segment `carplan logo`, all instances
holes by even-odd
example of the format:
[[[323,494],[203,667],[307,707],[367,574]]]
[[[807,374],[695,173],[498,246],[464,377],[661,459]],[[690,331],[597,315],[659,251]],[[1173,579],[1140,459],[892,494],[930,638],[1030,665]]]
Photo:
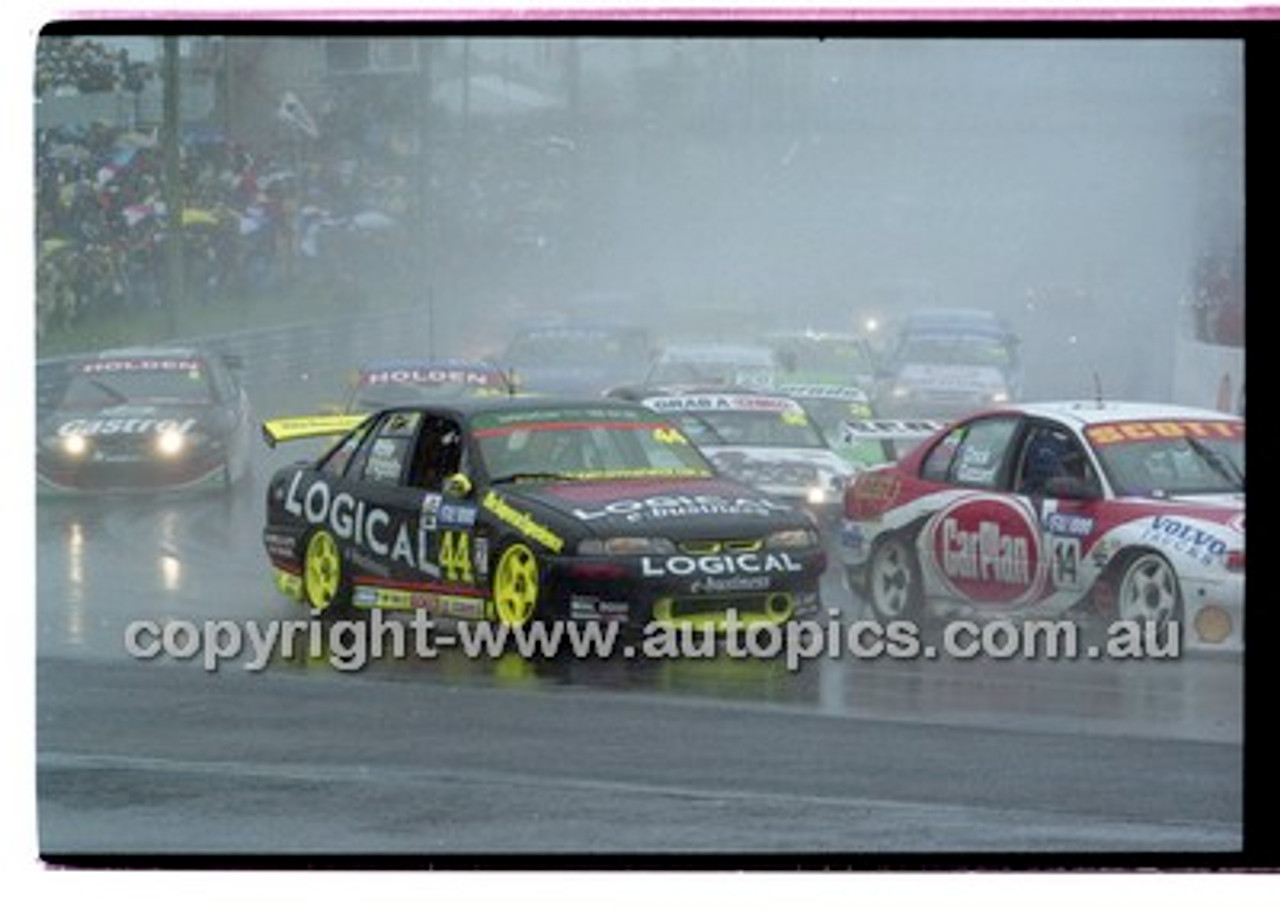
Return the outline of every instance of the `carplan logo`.
[[[927,556],[937,575],[960,597],[978,605],[1018,605],[1033,599],[1043,587],[1044,571],[1040,563],[1040,545],[1036,523],[1023,508],[1014,502],[977,496],[960,499],[935,516],[926,527],[924,543],[928,548]]]

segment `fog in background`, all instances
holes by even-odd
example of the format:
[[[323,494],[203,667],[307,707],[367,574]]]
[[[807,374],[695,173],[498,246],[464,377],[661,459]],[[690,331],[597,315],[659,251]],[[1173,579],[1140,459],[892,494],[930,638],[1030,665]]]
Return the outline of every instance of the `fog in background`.
[[[1165,398],[1168,371],[1160,369],[1175,334],[1186,333],[1186,300],[1198,256],[1240,245],[1243,224],[1241,50],[1237,43],[1205,41],[925,40],[884,41],[847,39],[826,41],[683,42],[672,65],[583,88],[578,117],[572,205],[548,230],[556,246],[511,294],[552,307],[578,290],[632,291],[662,309],[635,312],[662,334],[745,335],[769,326],[854,330],[858,317],[927,305],[991,308],[1008,317],[1023,335],[1029,364],[1028,396],[1076,395],[1097,369],[1109,394]],[[585,41],[579,66],[591,74],[593,58],[628,54],[627,43]],[[476,273],[488,271],[482,251],[473,263]]]
[[[1238,258],[1243,246],[1243,43],[1201,39],[950,39],[583,37],[183,38],[183,46],[205,81],[183,83],[189,117],[187,128],[220,129],[259,154],[258,169],[325,176],[325,197],[302,185],[289,207],[334,213],[373,209],[391,215],[391,226],[357,240],[332,231],[319,251],[295,253],[289,283],[314,283],[317,296],[347,299],[352,309],[429,308],[432,351],[496,354],[517,322],[541,316],[609,314],[645,323],[663,341],[706,336],[743,339],[785,327],[856,332],[870,315],[889,322],[911,308],[934,305],[993,309],[1008,318],[1024,339],[1028,397],[1087,396],[1096,370],[1108,395],[1168,398],[1174,336],[1191,333],[1190,299],[1204,257]],[[286,92],[305,107],[316,130],[308,133],[281,115]],[[128,53],[143,60],[154,39],[134,39]]]

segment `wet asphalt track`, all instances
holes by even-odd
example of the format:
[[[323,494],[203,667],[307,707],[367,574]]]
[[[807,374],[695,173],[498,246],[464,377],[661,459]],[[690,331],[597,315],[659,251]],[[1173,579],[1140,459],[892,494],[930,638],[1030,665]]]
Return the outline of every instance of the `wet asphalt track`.
[[[792,671],[778,660],[468,660],[459,655],[371,663],[357,672],[339,671],[322,655],[274,661],[261,673],[246,670],[247,655],[207,674],[199,661],[136,661],[125,652],[123,634],[130,620],[287,620],[305,616],[273,591],[259,541],[265,475],[291,454],[261,448],[256,478],[232,497],[41,502],[37,508],[37,751],[40,848],[47,855],[411,855],[447,859],[501,855],[800,854],[836,857],[896,854],[1216,854],[1237,851],[1242,843],[1243,667],[1237,657],[1192,657],[1165,662],[819,659]],[[851,600],[832,576],[825,599],[854,618]]]

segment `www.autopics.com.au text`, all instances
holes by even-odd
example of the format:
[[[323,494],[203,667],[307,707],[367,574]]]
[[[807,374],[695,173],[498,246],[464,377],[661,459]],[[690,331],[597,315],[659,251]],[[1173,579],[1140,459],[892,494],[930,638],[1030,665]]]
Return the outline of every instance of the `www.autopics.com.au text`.
[[[1121,620],[1109,623],[1100,638],[1086,639],[1080,622],[1069,620],[949,620],[927,639],[921,626],[911,621],[842,620],[838,610],[831,610],[828,620],[795,620],[780,624],[742,623],[731,613],[714,626],[652,622],[630,633],[617,621],[535,620],[520,628],[486,620],[460,620],[445,627],[425,612],[385,614],[375,608],[365,618],[328,620],[313,612],[307,619],[231,621],[135,620],[124,631],[124,649],[135,660],[198,660],[209,673],[238,660],[247,671],[261,671],[275,658],[325,658],[338,671],[356,672],[378,659],[433,658],[448,650],[475,659],[494,659],[513,654],[528,658],[568,657],[577,659],[636,658],[653,660],[723,656],[733,658],[783,659],[790,671],[818,657],[904,660],[931,659],[1155,660],[1181,657],[1182,646],[1180,625]]]

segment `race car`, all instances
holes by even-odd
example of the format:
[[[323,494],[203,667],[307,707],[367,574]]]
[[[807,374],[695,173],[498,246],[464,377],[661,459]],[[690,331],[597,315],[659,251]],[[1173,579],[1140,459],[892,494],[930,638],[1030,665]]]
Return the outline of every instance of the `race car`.
[[[813,419],[795,399],[764,390],[690,386],[667,386],[631,394],[637,401],[674,421],[723,474],[753,486],[786,503],[805,509],[823,524],[837,525],[846,482],[855,469],[837,454]]]
[[[528,324],[516,331],[502,354],[491,361],[519,380],[522,388],[552,395],[597,397],[611,385],[643,376],[654,347],[644,327],[624,322],[606,320],[565,319]]]
[[[231,487],[247,475],[254,429],[249,398],[234,373],[239,361],[198,347],[114,349],[71,361],[59,368],[57,386],[41,394],[36,457],[38,492],[43,494],[108,493]]]
[[[745,627],[779,623],[819,611],[819,580],[827,562],[818,531],[807,516],[755,489],[721,476],[671,421],[640,405],[605,399],[528,398],[395,407],[350,420],[348,434],[317,458],[281,468],[269,482],[263,542],[279,590],[324,614],[350,609],[423,610],[432,615],[495,620],[515,628],[554,618],[616,622],[626,631],[686,624],[724,629],[732,620]],[[338,418],[323,426],[315,419],[267,421],[262,428],[268,442],[332,434]]]
[[[383,408],[407,403],[455,399],[472,396],[509,394],[516,386],[516,381],[494,366],[480,361],[451,358],[429,359],[386,360],[363,365],[354,373],[342,403],[331,407],[334,414],[365,414]]]
[[[1148,623],[1160,631],[1177,622],[1184,646],[1242,647],[1244,564],[1244,421],[1237,416],[1183,406],[1136,403],[1030,403],[979,413],[945,426],[895,464],[864,473],[847,489],[839,551],[851,585],[881,621],[949,616],[1014,615],[1052,617],[1078,613]]]
[[[929,309],[912,313],[899,333],[896,344],[879,369],[880,381],[874,400],[877,415],[887,417],[953,418],[1018,399],[1021,393],[1022,372],[1018,337],[991,312],[981,310]]]
[[[774,385],[781,370],[776,354],[770,347],[761,345],[709,342],[673,344],[661,349],[644,377],[643,384],[649,386],[672,385],[699,385],[744,386],[767,388]]]
[[[856,470],[890,461],[891,455],[882,439],[846,436],[847,424],[870,419],[873,413],[870,400],[865,391],[858,387],[825,383],[783,383],[775,386],[775,391],[793,399],[801,405],[822,431],[832,449]]]
[[[778,385],[805,384],[828,384],[845,386],[861,390],[865,393],[873,390],[876,380],[877,358],[867,338],[849,334],[807,330],[772,333],[763,337],[761,341],[774,349],[782,369],[778,377]]]

